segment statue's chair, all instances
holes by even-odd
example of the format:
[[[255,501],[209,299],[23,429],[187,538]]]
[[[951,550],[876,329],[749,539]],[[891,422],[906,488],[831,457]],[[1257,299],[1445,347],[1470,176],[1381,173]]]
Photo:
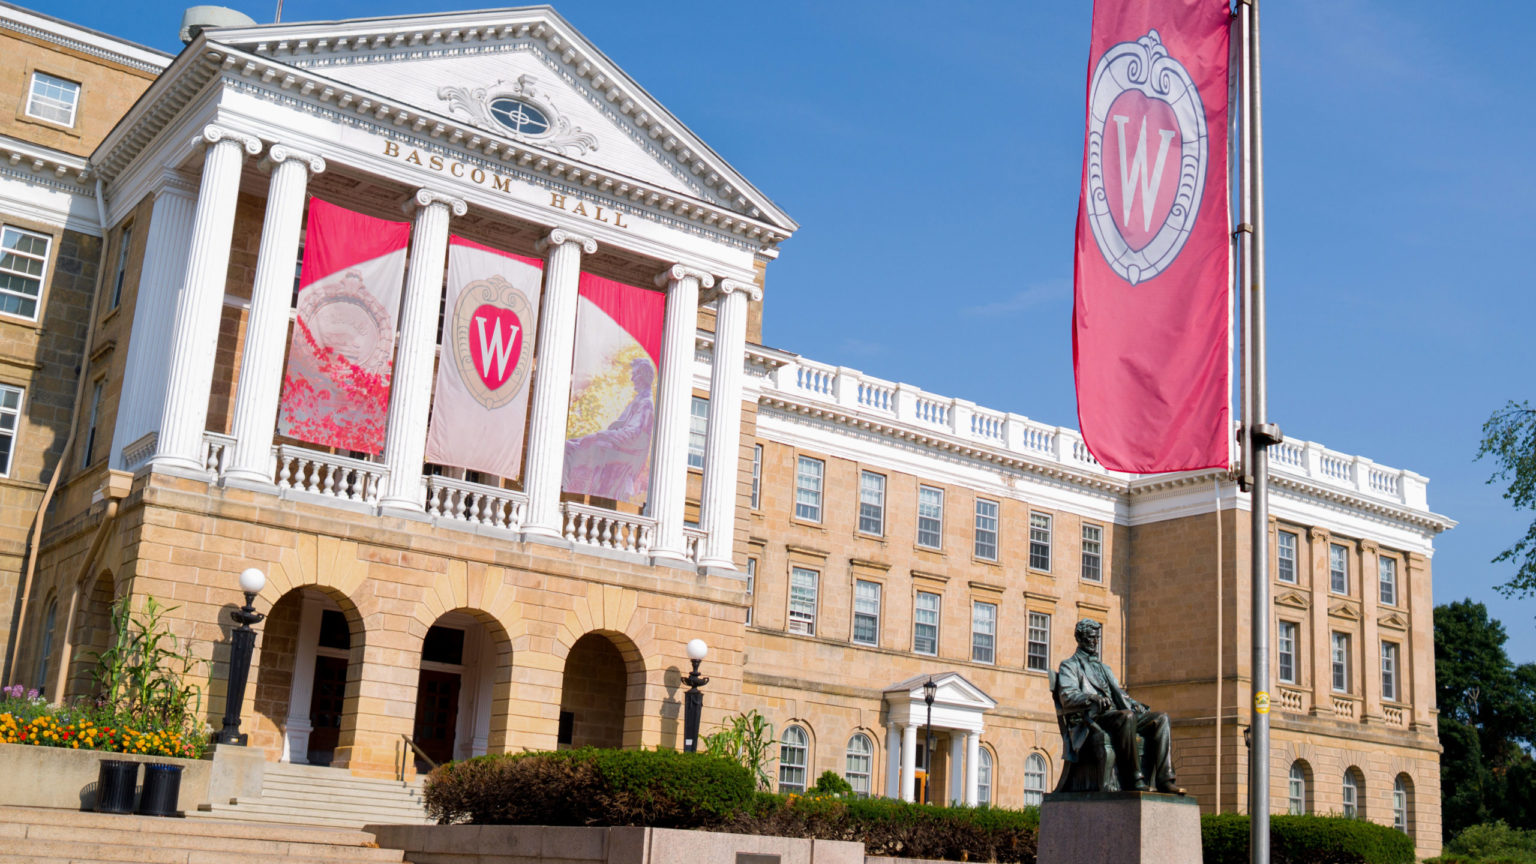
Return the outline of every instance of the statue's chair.
[[[1085,724],[1088,728],[1087,735],[1077,753],[1077,760],[1068,761],[1064,758],[1060,779],[1053,791],[1057,793],[1103,791],[1120,791],[1121,787],[1117,775],[1114,750],[1105,731],[1090,719],[1086,709],[1067,710],[1063,708],[1060,694],[1058,672],[1050,671],[1049,682],[1059,728],[1063,741],[1063,753],[1072,752],[1070,742],[1074,731]]]

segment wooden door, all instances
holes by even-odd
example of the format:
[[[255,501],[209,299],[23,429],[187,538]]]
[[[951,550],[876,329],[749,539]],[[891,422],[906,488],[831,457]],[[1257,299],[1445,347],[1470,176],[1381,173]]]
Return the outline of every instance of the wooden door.
[[[453,760],[461,677],[459,673],[422,670],[420,676],[413,740],[437,765]],[[418,759],[418,772],[429,769]]]
[[[344,704],[349,660],[340,657],[318,656],[316,660],[311,696],[310,721],[312,727],[306,757],[309,764],[330,765],[339,740],[339,733]]]

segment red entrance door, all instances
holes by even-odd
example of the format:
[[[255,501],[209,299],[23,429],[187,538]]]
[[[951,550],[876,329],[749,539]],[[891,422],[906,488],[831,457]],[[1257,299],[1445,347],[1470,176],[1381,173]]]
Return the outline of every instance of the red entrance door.
[[[459,673],[422,670],[420,674],[417,707],[413,737],[417,745],[436,763],[443,764],[453,759],[461,678]],[[418,772],[429,769],[418,758]]]

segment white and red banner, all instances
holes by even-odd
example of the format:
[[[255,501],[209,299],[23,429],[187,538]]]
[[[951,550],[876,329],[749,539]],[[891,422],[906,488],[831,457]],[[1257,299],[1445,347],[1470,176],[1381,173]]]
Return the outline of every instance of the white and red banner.
[[[297,307],[279,415],[278,434],[310,443],[375,454],[383,450],[399,307],[410,232],[408,223],[387,221],[356,213],[317,199],[310,201]]]
[[[574,361],[568,420],[563,482],[564,491],[637,504],[645,502],[654,427],[656,382],[659,365],[665,302],[664,294],[584,273],[580,277]]]
[[[1074,360],[1080,428],[1091,453],[1108,469],[1144,473],[1227,467],[1230,461],[1230,293],[1231,273],[1227,130],[1229,0],[1095,0],[1089,72],[1083,180],[1076,232],[1074,326]]]
[[[490,248],[456,236],[450,238],[446,290],[436,385],[424,460],[479,471],[506,478],[520,476],[542,275],[542,261]]]

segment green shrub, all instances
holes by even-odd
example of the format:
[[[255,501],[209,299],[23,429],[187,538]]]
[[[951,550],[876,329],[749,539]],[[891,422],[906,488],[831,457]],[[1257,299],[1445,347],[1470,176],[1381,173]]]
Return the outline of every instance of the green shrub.
[[[748,806],[754,790],[753,775],[742,766],[716,756],[671,751],[585,749],[485,756],[441,766],[429,775],[423,792],[428,815],[441,823],[646,826],[688,828],[712,827]]]
[[[1437,860],[1443,864],[1536,864],[1536,830],[1523,830],[1512,827],[1502,821],[1468,826],[1446,845],[1446,854]]]
[[[807,790],[807,794],[812,796],[833,797],[851,794],[853,790],[851,785],[846,779],[829,769],[823,772],[812,786]]]
[[[1362,820],[1338,817],[1286,815],[1270,817],[1271,864],[1411,864],[1415,861],[1414,844],[1409,836],[1395,829]],[[1249,820],[1246,814],[1202,815],[1203,864],[1245,864],[1249,859]]]

